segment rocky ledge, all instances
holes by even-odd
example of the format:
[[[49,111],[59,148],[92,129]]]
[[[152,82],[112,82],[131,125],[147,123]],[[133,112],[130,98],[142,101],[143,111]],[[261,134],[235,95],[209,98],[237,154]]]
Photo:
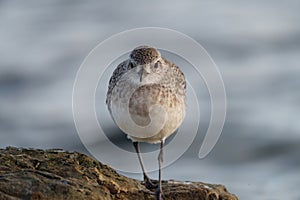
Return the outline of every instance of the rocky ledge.
[[[154,200],[153,191],[148,190],[141,181],[129,178],[119,174],[112,168],[99,162],[88,156],[77,152],[67,152],[57,149],[44,150],[36,149],[27,149],[9,147],[5,149],[0,149],[0,200],[6,200],[29,199],[88,199],[111,200],[117,199],[128,200]],[[234,195],[229,193],[223,185],[219,185],[196,182],[187,182],[168,180],[170,181],[163,181],[164,200],[175,199],[181,199],[188,200],[193,199],[204,200],[234,200],[239,199]]]

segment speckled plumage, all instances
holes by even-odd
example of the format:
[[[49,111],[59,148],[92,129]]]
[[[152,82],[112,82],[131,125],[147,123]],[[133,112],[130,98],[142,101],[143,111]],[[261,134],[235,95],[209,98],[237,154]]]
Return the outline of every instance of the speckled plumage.
[[[141,46],[134,49],[131,53],[129,59],[124,61],[118,65],[110,79],[108,89],[106,102],[113,119],[117,116],[112,115],[112,109],[118,109],[119,102],[129,97],[129,110],[131,117],[136,124],[141,126],[145,126],[150,122],[149,109],[152,105],[160,105],[164,108],[168,115],[165,125],[161,131],[157,135],[146,138],[141,138],[129,136],[133,141],[140,141],[152,143],[159,143],[170,135],[179,127],[183,120],[185,115],[185,107],[186,83],[184,75],[179,67],[169,61],[165,58],[161,57],[160,52],[154,48],[145,46]],[[144,71],[145,75],[139,75],[139,67],[149,65]],[[129,88],[133,87],[137,89],[131,94],[128,94]],[[136,80],[141,76],[141,80]],[[116,111],[115,113],[120,113]]]
[[[159,179],[156,193],[156,199],[161,200],[162,196],[161,171],[163,159],[163,147],[165,139],[173,133],[181,124],[185,116],[186,100],[186,83],[184,75],[179,67],[162,57],[159,51],[152,47],[145,46],[141,46],[134,49],[131,53],[128,60],[124,61],[118,65],[110,79],[108,89],[106,102],[111,115],[116,124],[123,130],[133,142],[136,151],[143,171],[145,184],[147,188],[151,188],[155,187],[146,173],[139,150],[138,142],[161,143],[158,159],[159,163]]]
[[[149,63],[157,61],[161,56],[159,50],[158,52],[155,48],[146,46],[139,46],[132,51],[130,55],[130,58],[134,63],[139,64],[149,64]]]

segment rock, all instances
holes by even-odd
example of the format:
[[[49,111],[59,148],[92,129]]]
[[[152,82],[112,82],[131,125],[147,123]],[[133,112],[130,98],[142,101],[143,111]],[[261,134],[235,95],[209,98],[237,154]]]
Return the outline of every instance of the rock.
[[[0,200],[6,200],[29,199],[88,199],[111,200],[117,199],[126,200],[154,200],[155,198],[151,191],[146,188],[139,180],[131,179],[117,173],[114,169],[78,152],[67,152],[57,149],[44,150],[36,149],[26,149],[9,147],[5,149],[0,149]],[[230,200],[234,200],[238,199],[235,195],[229,194],[224,186],[197,182],[185,182],[168,180],[170,181],[163,181],[163,190],[165,199],[182,199],[186,200],[193,199],[206,199],[211,200],[215,199]]]

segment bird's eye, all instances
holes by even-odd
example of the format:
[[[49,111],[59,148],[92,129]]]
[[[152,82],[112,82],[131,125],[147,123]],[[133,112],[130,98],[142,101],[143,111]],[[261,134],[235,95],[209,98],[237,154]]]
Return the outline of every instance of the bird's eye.
[[[154,66],[155,69],[157,69],[159,65],[159,63],[157,61]]]

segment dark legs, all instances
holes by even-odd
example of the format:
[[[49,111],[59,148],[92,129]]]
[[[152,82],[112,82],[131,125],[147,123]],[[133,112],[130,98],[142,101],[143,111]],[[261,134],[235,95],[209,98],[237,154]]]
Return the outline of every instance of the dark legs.
[[[133,145],[135,149],[138,156],[139,161],[143,172],[144,180],[144,181],[146,188],[151,189],[156,188],[156,187],[151,181],[149,177],[147,176],[144,166],[140,153],[139,147],[139,143],[137,142],[133,142]]]
[[[158,187],[156,191],[156,196],[158,200],[161,200],[162,198],[162,182],[161,175],[163,159],[163,151],[164,141],[161,141],[160,150],[160,152],[158,156],[159,172],[159,178]]]
[[[138,156],[139,161],[143,172],[144,177],[144,181],[145,185],[148,189],[152,189],[157,188],[156,191],[156,199],[158,200],[162,200],[162,180],[161,175],[163,159],[163,153],[164,141],[161,141],[160,146],[160,152],[158,156],[159,172],[159,178],[158,187],[153,184],[148,176],[147,176],[142,159],[140,153],[139,147],[139,143],[137,142],[133,142],[133,145],[135,149]]]

